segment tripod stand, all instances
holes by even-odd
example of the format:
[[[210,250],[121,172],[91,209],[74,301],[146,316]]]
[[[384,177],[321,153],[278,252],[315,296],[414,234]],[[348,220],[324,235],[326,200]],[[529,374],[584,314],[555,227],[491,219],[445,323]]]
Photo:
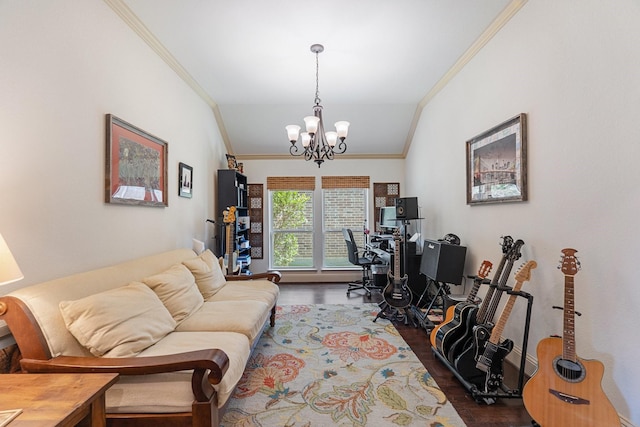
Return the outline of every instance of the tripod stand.
[[[446,296],[450,294],[450,288],[447,283],[434,280],[435,279],[428,278],[428,283],[415,305],[412,308],[413,315],[418,319],[420,325],[425,329],[428,334],[436,325],[427,317],[433,308],[437,305],[444,310],[444,303]],[[429,291],[433,284],[437,288],[435,292],[427,297],[431,299],[423,312],[419,307],[423,299],[429,292]]]

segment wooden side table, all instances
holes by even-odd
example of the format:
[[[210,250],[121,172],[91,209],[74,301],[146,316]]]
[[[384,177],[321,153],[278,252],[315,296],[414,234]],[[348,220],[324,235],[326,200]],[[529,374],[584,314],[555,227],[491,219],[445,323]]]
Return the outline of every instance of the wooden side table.
[[[9,423],[8,427],[55,426],[74,426],[84,420],[83,425],[88,425],[94,427],[106,427],[105,404],[105,391],[117,381],[118,374],[0,374],[0,410],[22,409],[22,413]]]

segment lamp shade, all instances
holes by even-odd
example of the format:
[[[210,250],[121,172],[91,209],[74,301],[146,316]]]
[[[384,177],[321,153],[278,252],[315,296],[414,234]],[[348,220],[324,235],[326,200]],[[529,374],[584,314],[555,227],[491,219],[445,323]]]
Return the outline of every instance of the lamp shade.
[[[21,279],[24,277],[4,239],[0,233],[0,285],[11,283]]]

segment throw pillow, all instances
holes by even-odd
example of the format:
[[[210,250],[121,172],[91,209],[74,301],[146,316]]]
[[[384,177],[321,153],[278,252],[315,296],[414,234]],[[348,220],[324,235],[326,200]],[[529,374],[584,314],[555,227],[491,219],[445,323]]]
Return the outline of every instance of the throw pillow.
[[[143,279],[143,282],[151,288],[158,296],[177,323],[179,323],[201,307],[204,301],[203,297],[195,283],[195,279],[192,273],[183,264],[177,264],[160,273]]]
[[[226,285],[226,281],[225,276],[215,256],[210,250],[205,250],[200,256],[190,260],[182,262],[191,272],[195,278],[196,284],[204,298],[206,300],[216,294],[220,289]]]
[[[120,357],[134,356],[146,348],[154,344],[176,328],[176,322],[155,293],[146,284],[133,282],[131,284],[73,301],[63,301],[58,304],[67,328],[77,340],[95,356]]]

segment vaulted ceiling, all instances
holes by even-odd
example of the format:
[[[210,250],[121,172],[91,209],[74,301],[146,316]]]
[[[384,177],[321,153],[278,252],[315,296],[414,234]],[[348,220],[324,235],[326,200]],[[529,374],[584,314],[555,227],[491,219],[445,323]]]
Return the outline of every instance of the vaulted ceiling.
[[[324,44],[325,50],[319,56],[319,90],[326,127],[331,128],[336,120],[350,121],[347,155],[357,158],[385,157],[402,158],[406,154],[421,110],[432,98],[523,5],[527,0],[320,0],[314,2],[286,0],[179,0],[104,0],[213,108],[228,151],[243,159],[289,157],[289,144],[284,127],[289,124],[303,125],[302,117],[312,114],[316,80],[316,59],[309,47],[315,43]]]

